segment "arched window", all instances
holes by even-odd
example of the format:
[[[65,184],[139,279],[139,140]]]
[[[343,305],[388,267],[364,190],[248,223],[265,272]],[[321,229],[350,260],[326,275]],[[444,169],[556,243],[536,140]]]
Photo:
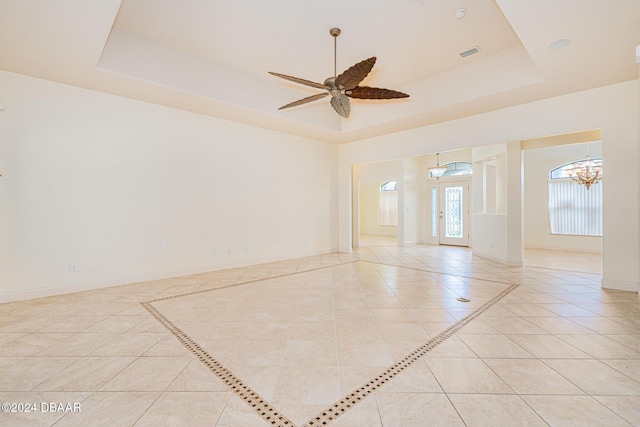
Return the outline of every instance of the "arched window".
[[[587,159],[572,162],[562,165],[550,170],[548,182],[549,210],[549,221],[551,234],[593,236],[602,236],[602,184],[593,184],[588,188],[584,185],[574,182],[570,177],[569,172],[577,162],[583,162]],[[602,159],[590,159],[594,167],[602,168]]]
[[[446,176],[467,175],[472,174],[472,164],[468,162],[453,162],[441,166],[448,168],[441,176]],[[430,172],[430,177],[434,177],[433,176]]]
[[[398,183],[395,181],[390,181],[381,185],[379,189],[379,226],[397,226],[398,220],[398,191],[397,193]]]
[[[472,173],[472,164],[468,162],[455,162],[444,165],[447,167],[447,171],[444,172],[443,176],[467,175]]]
[[[602,158],[596,158],[594,159],[585,159],[572,162],[565,164],[551,170],[549,174],[549,179],[556,179],[569,178],[570,176],[569,171],[573,169],[575,164],[579,162],[581,163],[585,162],[590,161],[594,169],[597,168],[602,169]]]
[[[395,181],[391,181],[385,183],[380,186],[380,192],[393,191],[397,191],[397,184],[399,184]]]

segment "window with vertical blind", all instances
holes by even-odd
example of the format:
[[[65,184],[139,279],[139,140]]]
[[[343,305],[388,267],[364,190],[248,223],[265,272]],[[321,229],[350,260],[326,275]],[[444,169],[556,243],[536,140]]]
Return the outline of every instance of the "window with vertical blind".
[[[379,226],[397,226],[398,222],[398,199],[397,182],[394,181],[388,182],[381,185],[379,191]]]
[[[594,184],[588,190],[585,186],[572,181],[565,171],[569,164],[561,166],[550,171],[548,183],[549,209],[549,221],[551,234],[590,236],[602,236],[602,183]],[[601,162],[601,158],[593,160]]]

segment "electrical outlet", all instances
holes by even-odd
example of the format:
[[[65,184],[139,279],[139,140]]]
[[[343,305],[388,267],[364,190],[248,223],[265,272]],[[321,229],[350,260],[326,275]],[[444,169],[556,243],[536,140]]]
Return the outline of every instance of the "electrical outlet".
[[[73,264],[72,263],[69,267],[69,271],[72,272],[77,272],[78,268],[77,270],[77,265]]]
[[[217,251],[215,250],[212,251],[213,256],[217,256]]]

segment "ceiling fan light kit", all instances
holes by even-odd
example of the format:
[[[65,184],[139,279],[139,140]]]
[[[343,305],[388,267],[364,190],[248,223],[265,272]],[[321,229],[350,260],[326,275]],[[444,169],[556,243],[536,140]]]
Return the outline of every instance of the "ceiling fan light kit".
[[[334,76],[326,79],[323,84],[291,76],[273,72],[268,72],[277,77],[315,88],[326,90],[326,92],[310,96],[285,105],[279,108],[280,110],[308,103],[331,95],[331,105],[339,116],[348,118],[351,110],[349,98],[378,100],[387,99],[408,98],[408,94],[392,90],[359,85],[369,73],[375,64],[376,56],[366,59],[352,66],[341,74],[337,76],[337,53],[337,38],[342,31],[338,28],[332,28],[329,32],[334,39]]]

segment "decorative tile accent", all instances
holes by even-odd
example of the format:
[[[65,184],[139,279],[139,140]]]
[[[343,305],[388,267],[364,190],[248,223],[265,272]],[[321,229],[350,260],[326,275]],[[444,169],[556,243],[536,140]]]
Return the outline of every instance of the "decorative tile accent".
[[[250,406],[266,421],[275,426],[295,426],[292,422],[274,408],[263,398],[247,386],[220,363],[207,353],[202,347],[179,328],[167,319],[148,302],[143,302],[142,305],[159,321],[193,354],[204,364],[234,392],[239,397]]]
[[[469,276],[447,274],[434,271],[404,266],[398,266],[372,261],[353,260],[327,266],[306,269],[290,273],[258,278],[211,289],[207,289],[145,301],[140,304],[147,310],[170,332],[174,335],[185,348],[189,351],[226,385],[230,389],[268,423],[274,426],[290,427],[295,425],[290,419],[276,409],[265,399],[253,390],[211,355],[186,333],[153,306],[153,303],[188,296],[213,292],[222,289],[250,284],[269,279],[281,278],[303,273],[346,265],[358,262],[390,266],[401,269],[408,269],[452,277],[473,278]],[[503,284],[509,286],[505,290],[456,322],[410,353],[406,357],[314,417],[304,425],[308,427],[325,426],[348,411],[379,388],[395,377],[453,335],[516,288],[519,285],[510,283],[493,280],[479,279],[484,281]]]
[[[310,427],[327,425],[336,418],[343,414],[369,395],[402,372],[439,345],[445,341],[517,287],[519,285],[511,285],[510,287],[472,313],[466,316],[444,330],[408,355],[399,362],[389,368],[381,374],[343,398],[305,424]]]

